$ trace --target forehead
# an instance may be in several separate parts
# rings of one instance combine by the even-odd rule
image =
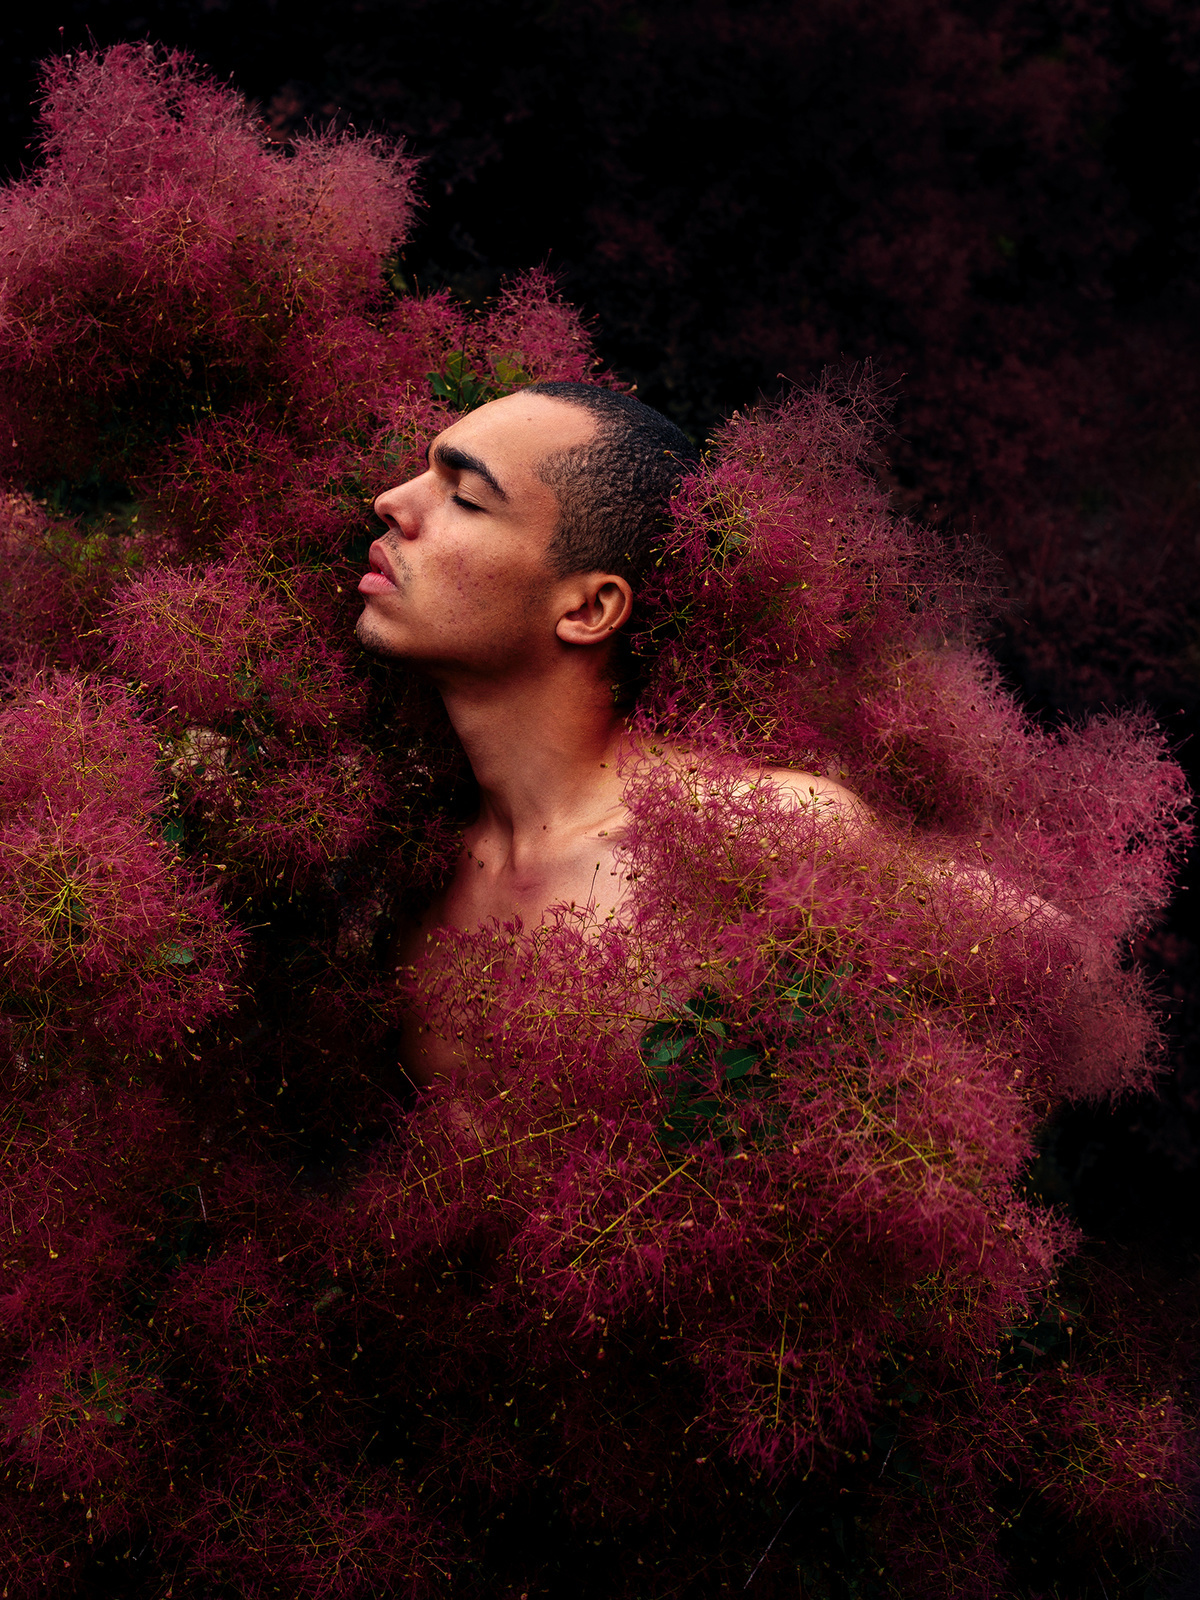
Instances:
[[[582,408],[551,397],[520,392],[492,401],[456,421],[439,436],[438,443],[456,446],[480,457],[508,492],[539,481],[536,470],[545,457],[587,442],[596,432],[596,419]]]

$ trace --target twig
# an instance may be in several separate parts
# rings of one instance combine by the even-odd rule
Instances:
[[[788,1311],[785,1306],[777,1365],[777,1380],[775,1402],[774,1428],[778,1429],[781,1400],[782,1375],[783,1357],[784,1357]]]
[[[625,1210],[591,1239],[570,1262],[568,1270],[574,1268],[587,1252],[600,1240],[619,1226],[621,1222],[690,1165],[694,1158],[689,1156],[680,1166],[672,1170],[658,1183],[641,1195],[624,1209]]]
[[[743,1587],[743,1592],[748,1589],[776,1541],[801,1502],[798,1499],[788,1512],[763,1552]]]

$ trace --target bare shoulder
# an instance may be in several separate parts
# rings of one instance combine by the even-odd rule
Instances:
[[[830,819],[862,828],[873,822],[873,815],[866,803],[849,788],[830,778],[793,769],[773,767],[763,767],[749,770],[748,777],[753,781],[766,784],[798,808],[814,808],[829,815]]]
[[[876,824],[878,820],[869,806],[851,789],[831,778],[797,769],[747,763],[742,768],[742,777],[736,784],[736,791],[746,794],[766,788],[798,810],[814,809],[828,815],[829,819],[857,829],[866,829]],[[677,771],[692,774],[697,772],[696,757],[681,746],[652,752]]]

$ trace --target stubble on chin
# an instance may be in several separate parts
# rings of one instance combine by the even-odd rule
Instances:
[[[365,607],[355,625],[355,635],[361,647],[368,653],[380,659],[397,659],[400,653],[389,639],[387,631],[371,614],[370,607]]]

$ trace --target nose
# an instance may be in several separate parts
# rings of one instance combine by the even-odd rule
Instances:
[[[407,539],[416,538],[415,524],[405,491],[407,485],[398,485],[377,496],[373,504],[374,512],[387,526],[390,530]]]

